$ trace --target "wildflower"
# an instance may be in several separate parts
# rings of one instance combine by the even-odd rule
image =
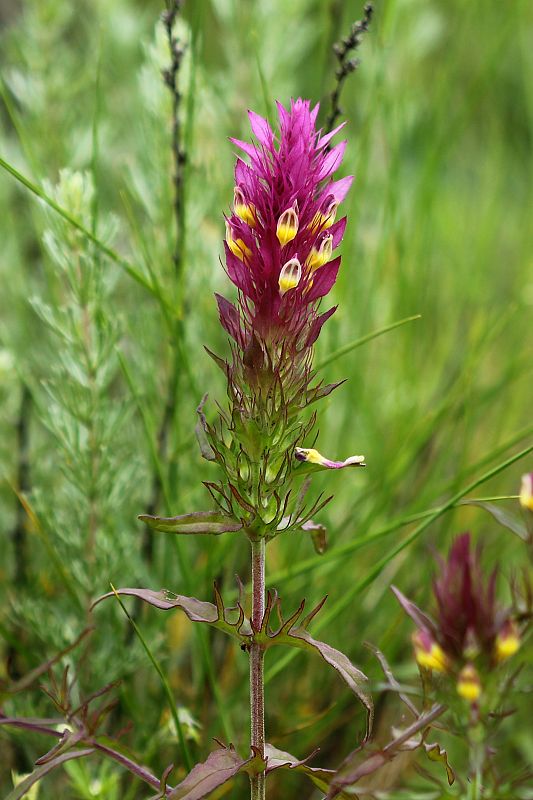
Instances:
[[[285,210],[280,216],[277,223],[276,234],[279,242],[283,247],[295,238],[297,234],[299,225],[298,214],[298,207],[296,201],[291,208]]]
[[[210,426],[200,410],[200,434],[202,454],[220,465],[226,481],[206,484],[219,508],[255,536],[275,537],[297,497],[291,483],[299,462],[306,462],[309,472],[324,468],[331,469],[364,465],[364,456],[352,456],[344,461],[333,461],[302,445],[310,438],[317,416],[301,416],[302,409],[331,393],[339,384],[313,385],[312,351],[323,325],[336,310],[333,306],[319,314],[318,306],[336,282],[341,259],[334,254],[344,235],[346,218],[337,219],[337,211],[352,182],[351,176],[333,181],[333,174],[341,164],[346,142],[332,146],[332,139],[342,126],[324,135],[316,126],[318,107],[300,99],[291,101],[289,110],[278,104],[279,132],[274,132],[267,120],[249,111],[254,143],[232,140],[243,153],[236,161],[233,204],[226,220],[225,261],[227,275],[239,291],[236,304],[217,294],[220,321],[233,340],[231,362],[213,356],[226,375],[230,413],[220,415],[220,427]]]
[[[284,264],[281,270],[278,281],[280,294],[282,296],[291,289],[296,288],[300,281],[302,273],[302,268],[300,262],[296,256]]]
[[[230,223],[226,222],[226,242],[232,254],[242,261],[250,257],[251,253],[250,249],[246,244],[242,238],[235,238],[233,230]]]
[[[256,214],[254,206],[246,201],[243,191],[238,185],[234,189],[233,213],[249,226],[252,227],[256,224]]]
[[[352,456],[344,461],[333,461],[324,457],[315,449],[309,449],[297,447],[295,450],[295,456],[297,460],[330,469],[340,469],[349,466],[366,466],[364,462],[365,457],[361,455]]]
[[[521,645],[518,629],[508,612],[497,605],[495,592],[496,584],[496,571],[485,579],[480,562],[480,550],[471,548],[470,535],[466,533],[458,537],[453,543],[446,561],[440,560],[439,576],[433,581],[433,591],[436,604],[436,618],[432,619],[396,589],[394,593],[404,609],[416,623],[417,629],[413,637],[415,657],[420,666],[456,677],[456,690],[459,695],[470,702],[475,702],[481,695],[482,677],[487,680],[491,669],[515,654]]]
[[[418,630],[413,635],[412,639],[417,663],[424,668],[441,672],[446,672],[448,668],[448,658],[438,643],[434,640],[429,632],[425,630]]]
[[[341,164],[346,142],[330,147],[331,139],[343,126],[324,136],[316,127],[318,106],[311,108],[309,101],[298,99],[287,109],[278,104],[280,130],[277,136],[266,120],[253,112],[248,112],[255,143],[232,140],[244,153],[236,162],[233,211],[228,219],[226,242],[226,266],[228,275],[239,291],[238,307],[234,306],[223,298],[218,298],[221,323],[244,352],[256,340],[269,355],[268,360],[278,358],[282,347],[284,358],[291,358],[296,369],[318,337],[322,326],[335,309],[319,315],[316,308],[320,299],[328,294],[335,283],[341,260],[332,253],[341,242],[345,227],[345,218],[335,222],[336,213],[352,182],[351,176],[334,182],[332,175]]]
[[[471,664],[467,664],[462,669],[459,674],[456,687],[458,694],[464,699],[472,703],[476,702],[479,698],[481,694],[481,684],[479,676],[475,667]]]
[[[516,625],[511,621],[507,621],[496,637],[495,646],[495,657],[498,662],[506,660],[515,654],[520,647],[520,636]]]
[[[519,499],[520,505],[525,509],[533,512],[533,471],[532,473],[528,473],[522,476],[521,491],[520,489]]]

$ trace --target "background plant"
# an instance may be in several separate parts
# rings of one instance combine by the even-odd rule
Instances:
[[[511,536],[489,526],[489,517],[466,505],[442,514],[417,541],[398,553],[419,518],[527,446],[531,431],[528,386],[531,379],[528,320],[531,301],[529,242],[530,68],[526,37],[532,21],[530,4],[443,3],[390,0],[377,7],[374,30],[366,42],[364,70],[346,84],[341,104],[350,123],[349,161],[358,181],[347,202],[351,225],[343,246],[345,265],[336,290],[344,302],[318,345],[325,381],[350,377],[320,421],[321,437],[339,457],[360,449],[372,465],[357,483],[335,481],[336,503],[321,514],[330,531],[331,551],[319,559],[298,539],[273,544],[271,585],[314,602],[329,590],[328,639],[335,645],[350,639],[349,654],[370,673],[372,661],[360,647],[366,637],[378,643],[401,678],[413,671],[408,628],[387,588],[392,579],[411,595],[414,567],[434,543],[441,551],[449,533],[469,526],[485,538],[488,556],[516,566],[522,557]],[[134,519],[152,497],[157,472],[169,514],[201,506],[203,469],[191,436],[194,411],[205,388],[220,395],[222,382],[210,360],[196,358],[204,342],[219,353],[225,348],[212,297],[225,280],[217,265],[223,233],[219,212],[230,197],[233,153],[223,138],[242,135],[246,107],[265,108],[272,97],[325,96],[333,84],[330,48],[361,10],[334,3],[252,4],[204,2],[184,7],[178,33],[188,46],[181,69],[183,135],[188,156],[182,285],[175,285],[171,131],[172,98],[159,74],[170,63],[164,26],[153,27],[161,7],[120,2],[66,5],[26,2],[20,15],[4,8],[2,157],[54,194],[63,168],[93,174],[82,186],[95,185],[97,232],[102,237],[115,217],[112,246],[135,264],[142,279],[160,287],[154,295],[111,259],[101,259],[104,282],[92,290],[91,328],[114,344],[99,367],[111,381],[106,391],[93,393],[96,423],[112,475],[98,488],[99,518],[96,574],[115,581],[186,587],[193,574],[196,594],[209,597],[213,575],[230,588],[235,571],[245,574],[245,556],[221,538],[176,552],[174,541],[156,540],[153,556],[140,552],[143,534]],[[7,541],[2,629],[11,663],[19,674],[73,639],[83,625],[91,473],[86,467],[76,487],[62,430],[85,430],[76,416],[91,393],[69,381],[69,406],[50,423],[65,368],[60,355],[81,352],[82,332],[67,347],[54,319],[42,320],[45,307],[69,309],[75,318],[83,309],[55,255],[43,247],[43,234],[55,236],[63,259],[80,240],[6,175],[0,182],[4,212],[0,338],[2,349],[2,530]],[[152,614],[139,624],[164,666],[179,706],[202,725],[202,740],[222,733],[237,744],[244,725],[239,715],[246,665],[225,642],[214,642],[214,652],[176,616],[169,624]],[[350,751],[363,725],[350,700],[311,663],[305,668],[282,657],[266,665],[272,731],[276,745],[303,755],[320,739],[323,759]],[[175,758],[175,740],[157,675],[116,614],[103,610],[89,660],[93,687],[121,675],[121,713],[137,722],[132,743],[157,770]],[[28,770],[37,753],[31,740],[3,746],[2,781],[10,787],[9,766],[17,759],[19,771]],[[339,348],[393,321],[419,313],[422,319],[369,344],[332,360]],[[526,761],[532,744],[519,714],[509,726],[505,745],[510,763]],[[20,506],[12,489],[19,479],[20,408],[28,422],[27,510]],[[474,491],[477,497],[515,494],[523,467],[518,463]],[[181,367],[164,459],[155,449],[176,361]],[[75,777],[69,793],[98,792],[107,779],[97,762]],[[161,297],[183,309],[178,348]],[[124,410],[118,426],[108,429],[108,396]],[[20,702],[21,713],[45,708],[37,695]],[[77,465],[86,464],[87,444],[74,439]],[[377,724],[387,727],[391,706],[383,699]],[[84,240],[83,259],[91,270],[97,254]],[[18,543],[20,529],[26,533],[26,555],[17,562]],[[279,777],[283,791],[291,791],[296,776]],[[328,489],[332,478],[319,475],[316,486]],[[192,749],[198,728],[187,722]]]

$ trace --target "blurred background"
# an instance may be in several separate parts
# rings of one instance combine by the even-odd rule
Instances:
[[[220,263],[225,213],[232,199],[234,150],[227,137],[249,138],[247,108],[275,119],[274,101],[300,96],[321,102],[325,121],[336,68],[331,47],[363,13],[360,0],[185,0],[176,32],[186,51],[179,70],[181,132],[187,160],[180,243],[181,265],[176,270],[172,172],[172,98],[160,75],[170,62],[160,3],[149,0],[26,0],[0,3],[0,156],[134,267],[108,257],[4,169],[0,174],[0,590],[1,680],[16,679],[73,641],[87,623],[89,602],[114,586],[149,586],[210,599],[215,578],[229,603],[235,599],[235,573],[248,579],[248,545],[238,534],[186,540],[146,533],[135,516],[146,511],[177,514],[212,507],[201,480],[216,480],[215,467],[202,461],[195,441],[196,405],[207,391],[209,419],[224,400],[223,377],[202,346],[226,356],[229,347],[218,320],[213,291],[234,295]],[[429,602],[432,553],[444,553],[454,535],[468,528],[483,545],[486,565],[500,564],[500,596],[507,599],[506,580],[525,559],[522,542],[479,507],[463,505],[446,513],[405,549],[401,547],[418,519],[531,443],[533,262],[531,221],[533,80],[533,4],[527,0],[377,0],[372,28],[358,52],[363,64],[346,81],[341,101],[348,144],[343,170],[357,178],[344,206],[348,219],[341,273],[332,295],[339,309],[324,329],[315,355],[325,381],[348,380],[320,407],[318,448],[334,459],[364,452],[368,469],[316,476],[314,487],[336,497],[318,517],[328,527],[329,551],[320,557],[302,536],[279,537],[269,548],[267,583],[279,590],[286,610],[330,596],[314,630],[347,653],[376,683],[381,674],[365,640],[381,648],[401,681],[417,681],[409,637],[413,628],[388,589],[393,582],[423,607]],[[196,761],[206,758],[215,735],[247,752],[247,658],[217,631],[196,631],[186,617],[128,605],[168,678]],[[160,681],[116,601],[96,610],[91,641],[66,657],[82,695],[121,678],[109,731],[131,726],[123,742],[157,774],[174,762],[173,784],[185,773]],[[333,767],[357,744],[364,729],[364,711],[321,660],[276,649],[266,656],[268,740],[301,758],[320,744],[319,764]],[[46,778],[37,797],[142,798],[149,792],[114,765],[97,759],[73,763]],[[28,772],[49,741],[12,731],[0,733],[0,791],[8,795],[12,771]],[[533,739],[525,707],[506,724],[498,758],[510,768],[533,759]],[[474,498],[517,495],[521,473],[533,470],[531,457],[513,464],[467,496]],[[453,797],[454,789],[423,794],[411,764],[403,761],[381,781],[396,797]],[[51,704],[39,689],[7,700],[10,713],[48,717]],[[399,701],[376,688],[378,742],[400,718]],[[300,775],[281,774],[272,782],[272,796],[319,797]],[[384,326],[415,314],[422,316],[332,360],[337,350]],[[223,793],[236,800],[249,794],[243,777]],[[447,742],[459,772],[465,756],[459,742]],[[517,512],[512,498],[497,507]]]

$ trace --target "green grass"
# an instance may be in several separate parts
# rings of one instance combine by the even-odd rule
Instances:
[[[181,75],[187,164],[182,269],[176,279],[170,148],[170,100],[158,73],[168,60],[157,4],[120,0],[72,5],[56,0],[28,0],[2,26],[1,198],[0,323],[0,544],[0,628],[20,670],[29,670],[73,640],[87,622],[83,608],[112,585],[164,587],[210,600],[215,578],[229,600],[235,597],[234,573],[248,578],[248,546],[238,535],[181,540],[155,535],[152,562],[145,559],[137,514],[147,511],[155,471],[162,485],[157,512],[177,514],[211,507],[201,480],[214,480],[214,468],[199,457],[194,436],[197,402],[209,391],[208,416],[224,398],[223,378],[202,348],[228,353],[212,292],[233,293],[221,266],[223,216],[231,201],[234,153],[227,136],[248,137],[246,108],[274,117],[273,100],[299,95],[326,102],[334,81],[331,46],[360,14],[361,4],[330,0],[187,2],[180,35],[189,43]],[[357,177],[345,206],[348,219],[340,277],[332,295],[339,308],[319,339],[315,360],[325,381],[348,379],[320,408],[318,448],[335,459],[364,452],[368,469],[316,476],[313,487],[336,495],[320,517],[329,530],[331,554],[315,556],[306,537],[280,537],[269,547],[267,579],[280,590],[286,611],[330,595],[316,626],[325,640],[344,649],[374,680],[380,674],[364,640],[380,646],[403,681],[415,676],[409,639],[411,631],[388,588],[392,581],[423,605],[429,596],[431,551],[444,552],[454,535],[469,528],[484,545],[487,564],[499,564],[504,577],[523,565],[521,541],[480,509],[455,503],[461,496],[516,496],[522,472],[531,471],[531,317],[533,304],[531,198],[533,67],[527,34],[533,24],[533,6],[526,0],[505,4],[475,0],[377,0],[374,24],[361,49],[362,66],[346,83],[342,103],[349,142],[344,169]],[[213,736],[231,737],[241,752],[247,751],[247,658],[215,632],[199,632],[183,618],[144,609],[137,622],[177,701],[202,725],[201,742],[188,741],[193,760],[206,758]],[[123,677],[116,728],[133,721],[127,743],[157,775],[172,761],[183,775],[183,761],[169,721],[162,683],[114,602],[96,611],[93,643],[76,668],[84,692]],[[319,660],[293,659],[267,656],[269,740],[301,758],[320,743],[319,763],[333,766],[353,747],[364,725],[363,712]],[[28,514],[23,574],[19,577],[11,535],[17,523],[18,418],[23,385],[30,390]],[[9,793],[11,764],[27,771],[48,745],[40,739],[1,734],[0,793]],[[79,785],[110,773],[96,760],[74,774],[53,773],[44,780],[40,796],[84,797]],[[499,757],[510,768],[529,760],[533,747],[523,710],[506,730]],[[315,796],[296,776],[279,774],[271,796]],[[22,715],[51,713],[38,690],[9,702]],[[397,699],[387,695],[379,705],[378,736],[400,720]],[[157,441],[170,383],[175,404],[164,459]],[[77,193],[67,178],[56,188],[63,168],[87,171],[96,190]],[[124,797],[145,797],[144,789],[126,779]],[[244,778],[227,796],[247,797]],[[497,501],[516,512],[516,499]]]

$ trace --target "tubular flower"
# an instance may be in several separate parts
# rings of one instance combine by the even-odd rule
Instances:
[[[315,449],[311,449],[295,447],[295,456],[298,461],[305,462],[324,468],[331,469],[341,469],[345,467],[352,466],[365,467],[365,457],[361,455],[355,455],[350,457],[344,461],[334,461],[326,458]]]
[[[475,703],[479,698],[481,694],[481,684],[479,676],[475,667],[471,664],[467,664],[462,669],[459,674],[456,687],[459,695],[464,699],[471,703]]]
[[[520,505],[526,510],[533,511],[533,472],[522,475],[521,488],[519,498]]]
[[[417,662],[424,667],[456,676],[456,688],[459,695],[473,703],[481,696],[481,674],[487,679],[494,667],[514,655],[520,647],[519,631],[508,612],[497,606],[495,593],[496,583],[496,571],[485,579],[480,562],[480,551],[472,548],[469,534],[465,533],[458,537],[453,543],[446,561],[440,559],[438,576],[433,583],[433,591],[436,603],[436,618],[432,619],[394,588],[395,594],[404,609],[412,618],[419,628],[412,638]]]
[[[280,346],[295,359],[304,358],[319,334],[323,324],[335,309],[318,316],[317,305],[321,298],[328,294],[335,282],[341,258],[333,258],[333,252],[342,240],[346,219],[335,222],[336,211],[352,183],[351,177],[333,182],[332,175],[341,164],[346,141],[330,148],[330,141],[342,126],[325,135],[316,129],[318,105],[311,109],[310,102],[298,99],[287,109],[278,103],[279,134],[275,134],[267,121],[253,112],[248,112],[255,143],[231,140],[245,155],[237,159],[233,210],[228,219],[225,253],[227,274],[240,292],[237,308],[222,298],[218,298],[221,323],[244,352],[255,338],[274,357]]]
[[[429,632],[425,630],[419,630],[414,633],[412,639],[417,663],[424,668],[441,672],[446,672],[448,668],[448,658],[438,643],[434,640]]]

